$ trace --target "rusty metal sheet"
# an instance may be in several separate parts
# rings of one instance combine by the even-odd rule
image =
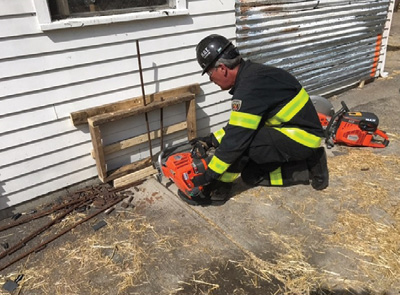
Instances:
[[[310,94],[321,95],[328,95],[348,86],[379,75],[378,64],[379,58],[382,53],[382,35],[387,18],[390,0],[352,0],[348,1],[336,0],[309,1],[297,0],[235,0],[236,23],[237,35],[236,43],[243,57],[258,62],[286,69],[297,77]]]

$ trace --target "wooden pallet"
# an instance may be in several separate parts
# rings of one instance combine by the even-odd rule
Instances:
[[[196,122],[195,95],[200,92],[200,87],[198,83],[165,91],[152,94],[145,97],[146,103],[140,97],[75,112],[70,114],[71,120],[75,126],[88,123],[93,147],[92,155],[95,159],[99,178],[102,182],[107,182],[114,181],[114,186],[117,187],[127,186],[157,172],[152,166],[152,159],[149,157],[120,167],[114,171],[107,171],[105,156],[143,143],[153,139],[160,138],[162,134],[163,136],[187,129],[187,136],[189,140],[196,137]],[[185,103],[186,107],[186,120],[170,126],[144,134],[117,142],[110,145],[104,145],[100,128],[107,123],[113,122],[152,111],[181,103]]]

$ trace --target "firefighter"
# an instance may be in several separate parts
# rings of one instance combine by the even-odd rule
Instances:
[[[197,60],[202,69],[202,75],[207,73],[210,80],[224,90],[228,90],[232,96],[230,119],[225,127],[205,137],[197,138],[191,141],[192,145],[201,144],[207,148],[214,147],[215,151],[204,174],[194,178],[194,188],[189,203],[198,204],[212,200],[224,202],[229,196],[228,192],[233,181],[240,175],[243,181],[248,185],[285,186],[297,184],[310,184],[315,190],[323,190],[328,186],[329,178],[325,149],[321,145],[321,138],[325,136],[316,111],[306,91],[296,79],[285,70],[266,65],[254,63],[241,57],[236,47],[223,36],[214,34],[200,41],[196,48]],[[204,194],[199,197],[199,186],[204,186]]]

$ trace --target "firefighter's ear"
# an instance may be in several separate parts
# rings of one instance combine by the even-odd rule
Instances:
[[[223,72],[224,77],[227,77],[228,73],[228,67],[226,65],[222,64],[220,64],[220,67]]]

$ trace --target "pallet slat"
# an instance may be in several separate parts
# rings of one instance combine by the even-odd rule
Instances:
[[[145,168],[117,179],[114,182],[114,187],[116,188],[120,188],[129,186],[129,185],[137,182],[151,175],[157,174],[157,170],[151,166],[146,168]]]
[[[102,143],[101,132],[99,126],[89,126],[94,151],[97,169],[100,180],[104,182],[107,175],[106,169],[106,165],[103,147]]]
[[[137,161],[133,163],[125,165],[116,170],[109,174],[105,180],[105,182],[108,182],[119,178],[136,171],[144,169],[152,165],[152,159],[149,157],[142,160]]]
[[[109,145],[104,146],[104,154],[107,155],[118,152],[125,149],[132,147],[145,142],[148,140],[147,134],[141,135],[126,139]],[[163,128],[163,135],[169,135],[173,133],[187,129],[187,122],[183,122],[176,124]],[[156,130],[151,132],[150,131],[150,136],[151,140],[156,139],[161,137],[161,130]],[[94,159],[94,153],[92,149],[91,154]]]
[[[116,121],[133,116],[145,113],[151,112],[151,111],[170,106],[180,103],[188,101],[194,99],[195,95],[189,92],[184,93],[164,101],[153,102],[145,106],[134,107],[129,109],[119,110],[114,112],[102,114],[91,117],[87,119],[89,125],[96,126]]]
[[[143,106],[143,97],[137,97],[130,99],[124,100],[114,103],[108,104],[79,111],[71,113],[70,116],[72,122],[75,127],[82,124],[87,124],[87,118],[95,116],[134,108],[139,106]],[[145,96],[146,101],[146,105],[173,97],[177,96],[183,93],[199,94],[200,90],[199,84],[193,84],[191,85],[185,86],[155,93],[151,94]]]

